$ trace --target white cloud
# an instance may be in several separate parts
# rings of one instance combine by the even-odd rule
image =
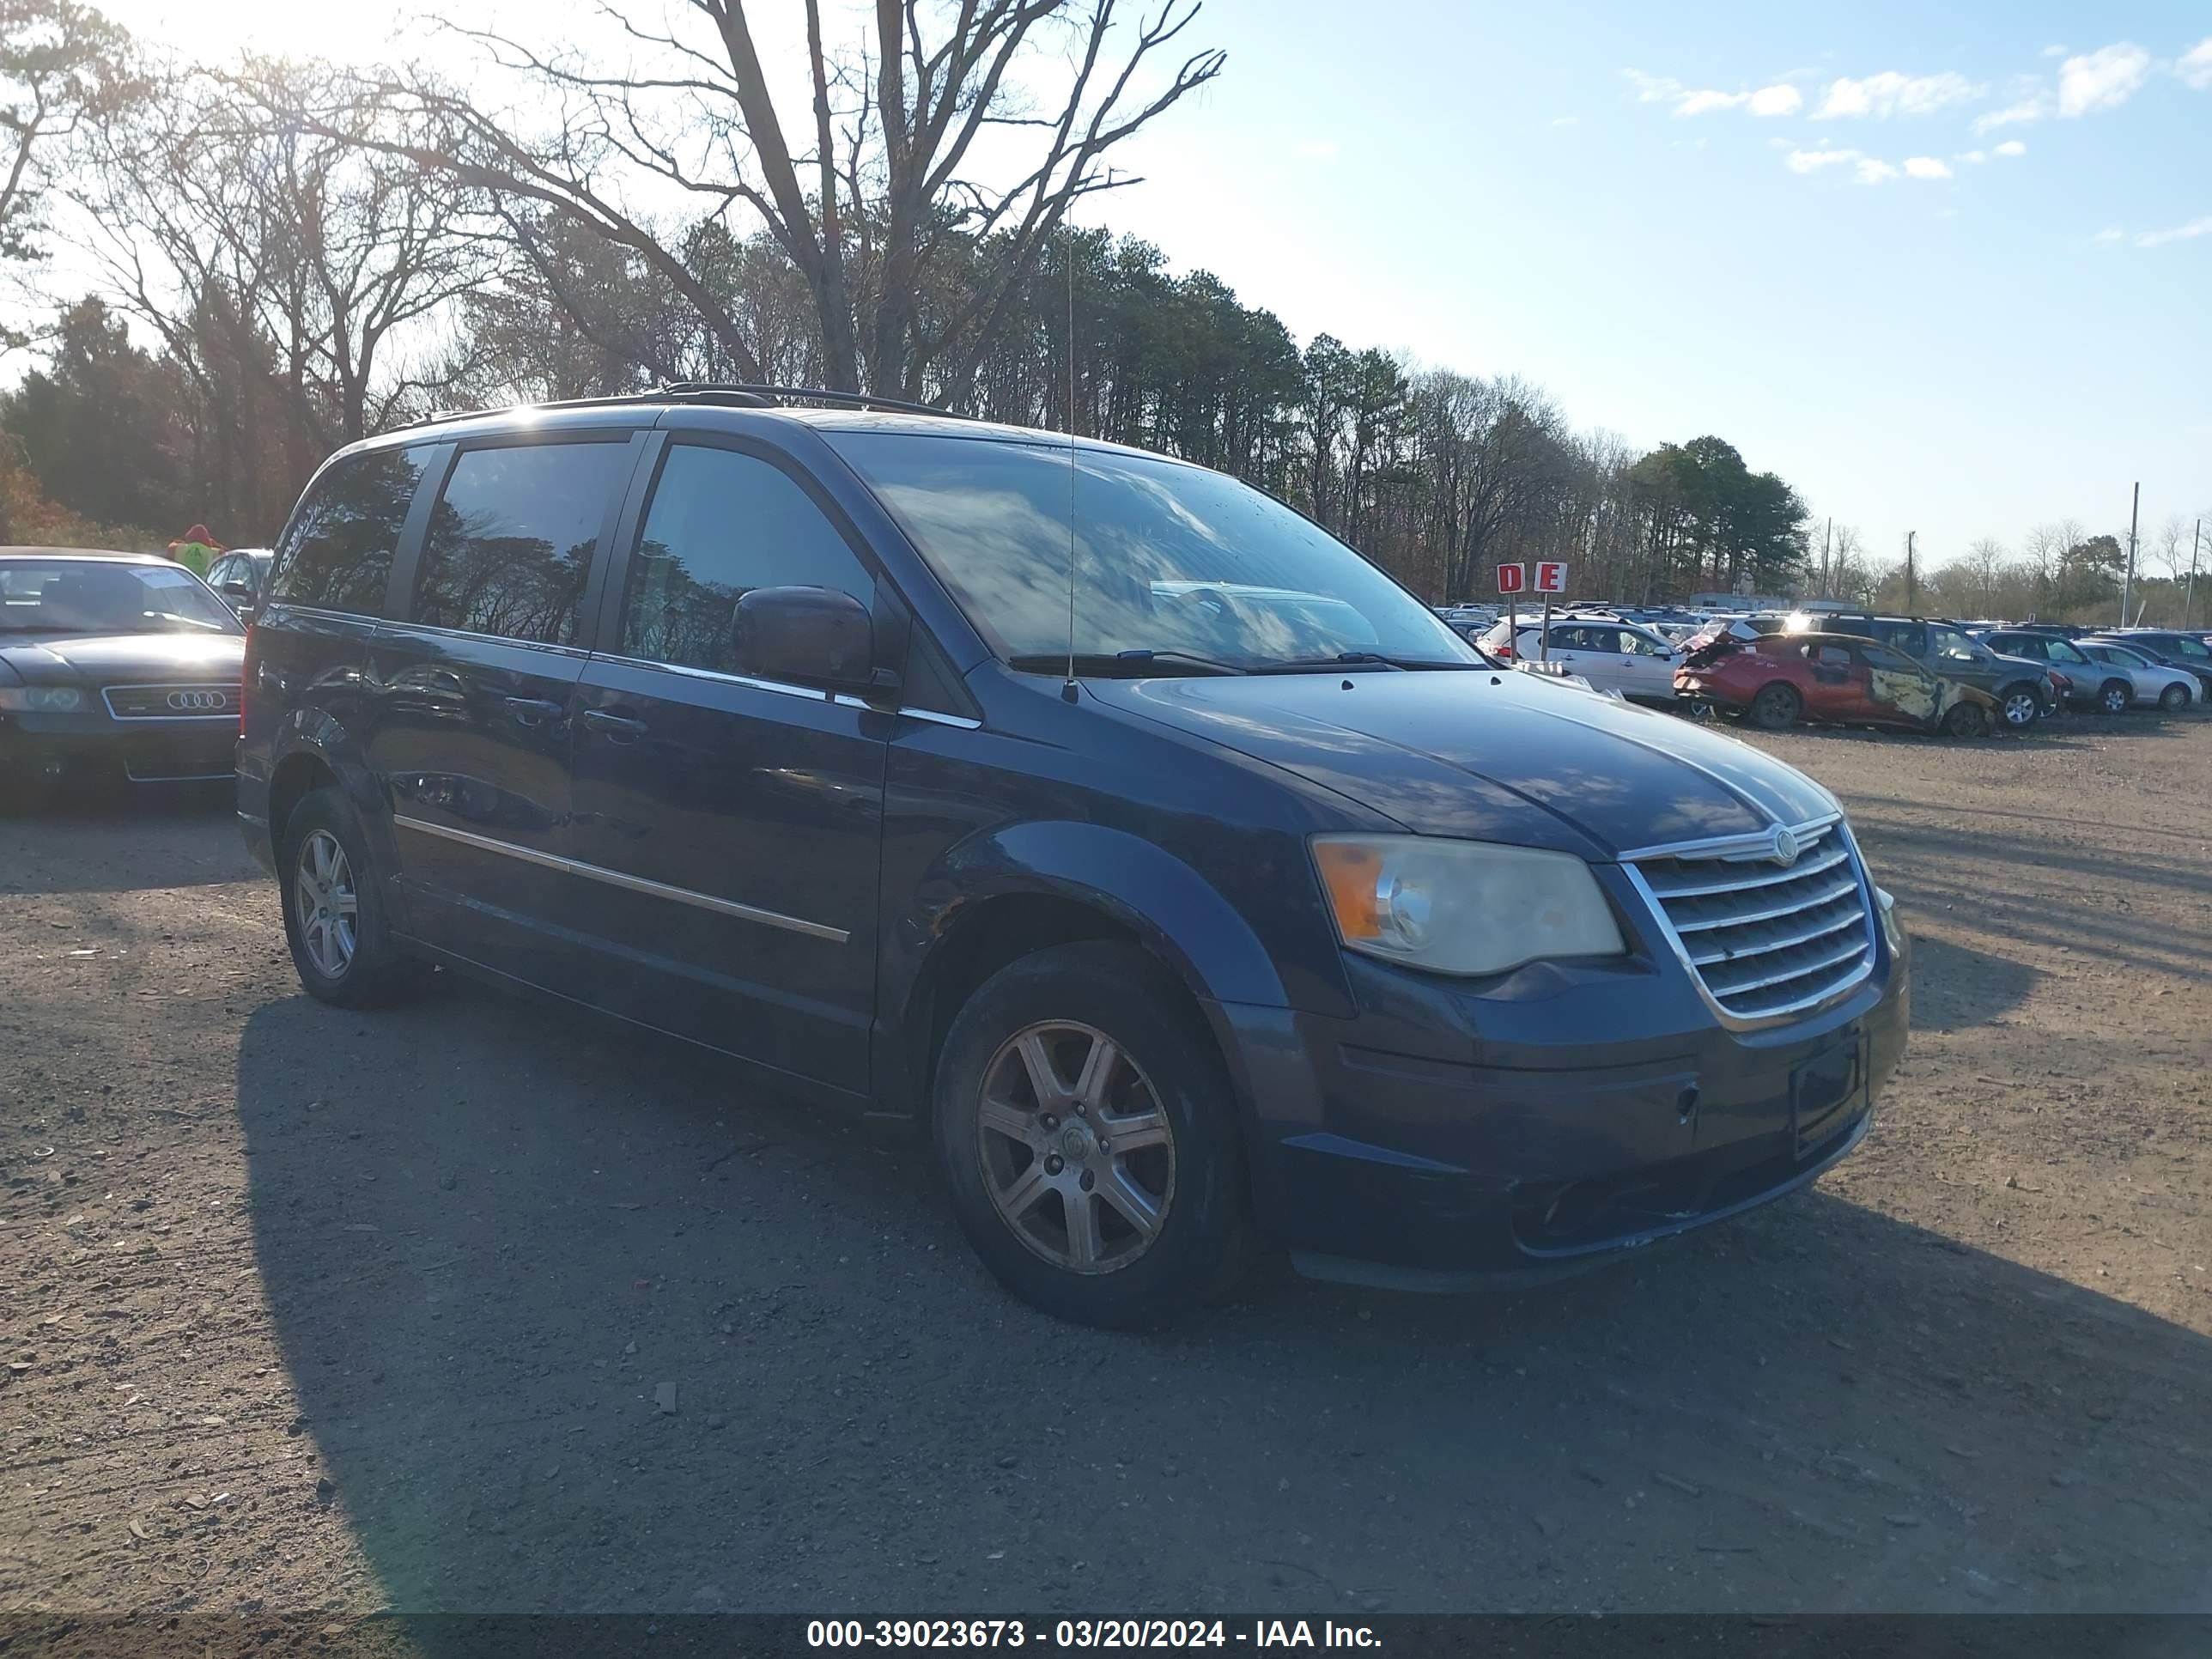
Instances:
[[[1973,131],[1979,134],[2009,125],[2036,122],[2050,115],[2051,106],[2047,94],[2039,91],[2002,109],[1979,116],[1973,124]]]
[[[2130,42],[2118,42],[2089,53],[2068,58],[2061,65],[2058,92],[2058,114],[2069,118],[2123,105],[2143,84],[2152,63],[2148,52]]]
[[[2181,57],[2175,64],[2175,73],[2187,86],[2198,90],[2212,90],[2212,36],[2209,36]]]
[[[1549,125],[1556,128],[1571,127],[1579,124],[1580,117],[1569,115],[1553,118]]]
[[[1830,84],[1817,118],[1923,115],[1984,95],[1987,89],[1954,72],[1913,77],[1896,71],[1886,71],[1860,79],[1840,78]]]
[[[1673,112],[1676,117],[1690,117],[1737,107],[1747,101],[1749,94],[1724,93],[1717,90],[1692,90],[1682,94],[1676,102]]]
[[[1857,162],[1854,175],[1855,183],[1870,185],[1879,185],[1899,176],[1897,168],[1886,161],[1872,158],[1863,158]]]
[[[2118,228],[2108,228],[2098,232],[2093,240],[2098,244],[2113,244],[2124,240],[2124,232]]]
[[[1969,165],[1980,165],[1986,162],[1988,156],[1984,151],[1975,149],[1960,155],[1956,159],[1962,163]]]
[[[1996,146],[1992,153],[1997,157],[2009,159],[2018,158],[2027,153],[2027,146],[2021,141],[2013,140],[2002,143]]]
[[[1651,76],[1632,70],[1626,72],[1638,89],[1638,102],[1669,102],[1674,116],[1689,118],[1741,108],[1756,117],[1780,117],[1796,113],[1803,106],[1803,95],[1796,87],[1782,82],[1752,91],[1728,92],[1715,88],[1690,88],[1670,78]]]
[[[2135,239],[2136,246],[2145,248],[2157,247],[2171,242],[2212,235],[2212,216],[2208,216],[2168,229],[2141,234]]]
[[[1912,179],[1924,180],[1940,180],[1954,177],[1952,169],[1940,159],[1926,156],[1909,157],[1903,164],[1905,173]]]
[[[1310,140],[1294,144],[1291,154],[1297,159],[1315,161],[1334,159],[1340,152],[1340,146],[1336,142],[1325,140]]]
[[[1802,174],[1810,174],[1829,167],[1858,161],[1862,159],[1861,153],[1854,149],[1821,148],[1815,149],[1795,149],[1785,158],[1785,164],[1791,172]]]

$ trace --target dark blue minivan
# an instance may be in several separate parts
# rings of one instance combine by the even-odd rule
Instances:
[[[1054,1314],[1103,1325],[1143,1323],[1222,1291],[1263,1250],[1324,1278],[1443,1289],[1569,1266],[1735,1212],[1805,1184],[1856,1146],[1907,1033],[1905,940],[1832,795],[1738,740],[1486,659],[1393,580],[1291,509],[1225,476],[1132,449],[813,393],[677,386],[649,397],[518,409],[414,427],[342,451],[312,481],[284,533],[246,653],[238,810],[252,851],[278,875],[291,953],[308,992],[346,1007],[394,997],[437,964],[529,988],[719,1051],[738,1080],[927,1122],[963,1231],[1004,1283]]]

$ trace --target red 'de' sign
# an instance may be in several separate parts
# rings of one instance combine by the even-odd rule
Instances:
[[[1516,593],[1525,590],[1526,567],[1519,562],[1497,566],[1497,584],[1499,593]]]
[[[1567,565],[1564,562],[1539,562],[1536,566],[1536,591],[1548,593],[1563,593],[1566,586]]]

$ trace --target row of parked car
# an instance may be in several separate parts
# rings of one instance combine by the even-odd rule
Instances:
[[[2104,634],[2056,624],[1966,627],[1933,618],[1856,614],[1716,615],[1694,623],[1640,620],[1618,612],[1581,610],[1497,621],[1471,637],[1493,657],[1546,665],[1632,701],[1733,714],[1768,730],[1808,721],[1898,727],[1972,738],[1999,728],[2021,731],[2069,706],[2116,715],[2141,706],[2179,714],[2212,696],[2212,634],[2132,629]]]

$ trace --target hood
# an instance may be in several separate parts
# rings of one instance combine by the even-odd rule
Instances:
[[[1798,823],[1838,811],[1832,795],[1800,773],[1746,744],[1678,718],[1523,674],[1502,672],[1362,672],[1085,682],[1100,702],[1261,759],[1383,814],[1417,833],[1547,847],[1607,860],[1628,849],[1763,831],[1778,823]]]
[[[174,679],[236,679],[242,671],[245,641],[242,634],[140,634],[100,636],[9,635],[0,632],[0,660],[30,684],[113,684],[142,678],[156,683]]]

